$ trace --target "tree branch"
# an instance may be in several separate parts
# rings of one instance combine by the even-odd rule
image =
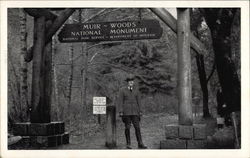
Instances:
[[[85,23],[99,16],[101,16],[105,15],[109,13],[111,13],[115,11],[120,9],[119,7],[118,9],[114,9],[110,11],[104,12],[106,9],[104,9],[100,11],[94,15],[82,22]],[[79,20],[73,19],[74,21],[79,22]]]
[[[212,76],[216,68],[216,65],[214,60],[213,66],[211,72],[206,81],[207,84],[208,82]]]
[[[27,52],[24,56],[25,63],[26,62],[30,62],[33,58],[33,46],[31,47],[27,50]]]
[[[133,71],[134,70],[127,68],[129,69],[124,68],[124,66],[121,66],[108,63],[100,62],[96,62],[91,64],[88,66],[100,65],[104,65],[109,66],[115,69],[124,70],[122,71],[132,73]]]
[[[83,21],[83,23],[87,23],[85,22],[89,21],[98,16],[106,10],[107,9],[102,9],[102,10],[95,14],[89,18]]]

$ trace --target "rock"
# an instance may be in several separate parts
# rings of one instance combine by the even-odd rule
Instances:
[[[208,144],[208,148],[213,149],[230,149],[234,148],[234,134],[233,127],[225,127],[221,129],[220,129],[212,136],[207,137]]]
[[[8,139],[8,145],[11,145],[16,143],[20,141],[22,138],[21,136],[10,136]]]

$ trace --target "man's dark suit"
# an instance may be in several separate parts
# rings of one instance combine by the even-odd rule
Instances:
[[[122,116],[122,121],[124,122],[125,126],[125,133],[127,145],[127,148],[131,149],[130,145],[131,145],[130,137],[130,133],[131,121],[135,129],[135,132],[139,148],[146,148],[146,146],[144,146],[142,141],[140,129],[140,124],[141,106],[141,101],[139,91],[135,89],[130,89],[130,87],[125,87],[120,90],[118,100],[118,110],[119,112]]]
[[[139,116],[141,112],[141,100],[140,95],[138,91],[139,90],[134,89],[133,88],[131,92],[128,87],[125,87],[120,90],[119,95],[118,101],[119,107],[118,111],[123,113],[123,115],[137,115]]]

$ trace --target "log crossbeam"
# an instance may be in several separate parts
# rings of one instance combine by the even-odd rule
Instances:
[[[150,8],[151,11],[161,19],[164,23],[168,25],[170,29],[176,33],[177,33],[177,20],[164,8]],[[204,54],[205,51],[207,51],[203,43],[196,37],[191,33],[190,34],[190,41],[191,47],[196,53],[200,54]]]
[[[41,9],[39,8],[26,8],[24,9],[26,13],[27,13],[31,16],[35,18],[39,18],[40,17],[45,16],[46,20],[53,20],[57,18],[57,15],[54,14],[49,11],[51,10],[42,8]]]
[[[59,16],[57,16],[52,13],[47,9],[25,9],[26,12],[30,15],[36,18],[38,18],[43,16],[47,19],[45,20],[50,20],[54,21],[52,23],[48,30],[46,30],[45,41],[45,45],[49,43],[50,42],[52,37],[58,30],[68,18],[68,17],[72,15],[72,13],[76,10],[72,8],[69,9],[67,9],[63,10]],[[28,50],[25,56],[25,60],[26,62],[30,62],[32,60],[33,56],[33,50],[34,46],[31,46]],[[51,18],[53,15],[53,20]]]

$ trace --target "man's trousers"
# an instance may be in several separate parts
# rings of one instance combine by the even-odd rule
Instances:
[[[122,116],[122,121],[124,122],[125,126],[125,133],[126,141],[127,145],[130,145],[131,144],[130,135],[130,131],[131,123],[132,123],[135,129],[135,133],[138,144],[138,146],[144,145],[143,144],[141,135],[140,126],[140,116],[136,115],[126,115]]]

